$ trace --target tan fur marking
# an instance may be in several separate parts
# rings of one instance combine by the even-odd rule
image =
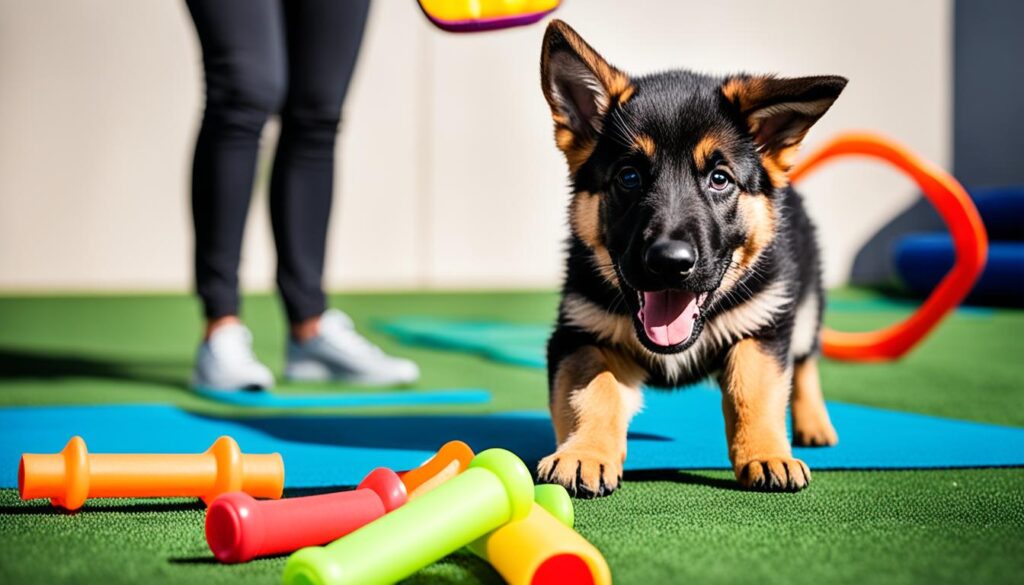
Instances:
[[[730,101],[736,104],[742,113],[746,114],[752,104],[757,103],[763,94],[765,89],[765,83],[769,78],[761,76],[757,77],[739,78],[729,79],[721,88],[723,95]]]
[[[642,406],[642,396],[639,389],[646,373],[633,360],[615,350],[593,347],[584,347],[560,362],[554,378],[551,401],[551,412],[559,447],[556,452],[541,461],[538,467],[539,476],[572,488],[579,488],[597,492],[602,483],[606,488],[613,489],[617,486],[626,452],[626,436],[630,420]],[[582,487],[577,485],[577,468],[583,483]]]
[[[799,147],[799,144],[795,144],[774,152],[761,152],[761,158],[762,164],[767,172],[772,185],[777,189],[781,189],[788,185],[789,181],[788,175],[794,164]]]
[[[741,193],[738,203],[739,213],[744,222],[749,235],[744,244],[733,251],[731,267],[726,271],[722,286],[723,290],[729,290],[756,262],[765,249],[771,244],[775,237],[776,227],[775,210],[771,199],[764,195],[757,195],[746,193]]]
[[[576,134],[567,126],[562,126],[556,125],[555,136],[557,146],[565,155],[570,172],[575,175],[583,164],[588,160],[596,146],[596,141]]]
[[[633,96],[635,92],[635,86],[630,84],[618,94],[617,99],[617,103],[621,106],[628,102]]]
[[[791,372],[785,371],[754,339],[745,339],[735,344],[729,353],[722,379],[723,404],[729,453],[737,478],[748,487],[775,489],[803,489],[809,480],[809,471],[803,462],[793,458],[786,435],[785,416],[790,389]]]
[[[707,163],[708,159],[714,151],[720,148],[718,138],[713,134],[707,134],[698,143],[693,150],[693,156],[696,168],[700,170],[704,169]]]
[[[728,79],[723,85],[721,89],[723,94],[727,100],[736,104],[739,105],[743,94],[744,86],[743,80],[738,78]]]
[[[636,150],[653,159],[656,153],[656,146],[654,140],[649,136],[645,134],[638,134],[634,139],[633,145]]]
[[[574,194],[570,210],[570,228],[592,251],[592,260],[595,267],[608,282],[618,285],[618,278],[615,272],[610,254],[603,243],[602,231],[600,225],[600,216],[601,194],[594,194],[585,191]]]
[[[626,424],[635,412],[627,412],[627,398],[622,394],[639,394],[638,388],[645,376],[644,370],[631,359],[617,351],[587,346],[561,361],[555,376],[552,403],[552,417],[555,422],[557,443],[562,444],[574,434],[582,441],[589,443],[602,442],[621,428],[624,434]],[[599,420],[603,423],[612,423],[611,427],[595,428],[587,423]]]
[[[600,212],[601,196],[583,190],[574,195],[570,212],[570,224],[573,232],[586,244],[593,249],[601,245]]]
[[[830,446],[838,443],[838,436],[830,420],[824,400],[816,358],[810,358],[794,367],[794,385],[790,409],[791,414],[794,444],[804,446]]]

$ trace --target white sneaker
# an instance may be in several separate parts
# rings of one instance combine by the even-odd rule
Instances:
[[[349,317],[340,311],[331,309],[325,312],[320,319],[318,335],[302,343],[289,339],[285,375],[289,379],[299,381],[322,381],[333,380],[366,385],[388,385],[412,383],[419,378],[419,367],[412,361],[387,355],[378,347],[360,335]]]
[[[209,338],[198,348],[192,386],[198,388],[225,391],[263,389],[270,389],[274,383],[273,375],[267,367],[258,361],[252,349],[252,334],[243,324],[229,324],[217,328]]]

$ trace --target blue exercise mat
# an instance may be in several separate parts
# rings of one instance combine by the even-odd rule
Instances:
[[[490,391],[471,389],[424,391],[401,390],[392,392],[319,394],[282,394],[266,391],[257,391],[227,392],[205,389],[196,389],[197,394],[208,399],[227,404],[255,408],[322,408],[326,407],[345,408],[393,407],[408,406],[443,406],[473,404],[488,404],[491,399]]]
[[[550,324],[515,324],[498,322],[462,321],[440,318],[409,316],[378,323],[378,328],[394,336],[406,344],[473,353],[499,362],[522,366],[544,368],[546,361],[545,352],[546,342],[551,330]]]
[[[281,452],[286,465],[286,488],[302,488],[356,485],[373,467],[386,466],[399,470],[417,466],[448,440],[461,439],[478,451],[495,446],[513,450],[531,465],[552,451],[555,444],[547,412],[444,416],[267,416],[224,418],[192,413],[167,405],[97,405],[87,406],[16,407],[0,409],[0,488],[17,485],[17,465],[22,452],[59,452],[72,435],[83,435],[90,451],[98,453],[178,453],[203,452],[219,435],[232,435],[246,453]],[[814,469],[907,469],[1012,466],[1024,466],[1024,429],[982,424],[832,402],[829,409],[840,436],[840,444],[832,448],[797,448],[794,452]],[[646,408],[631,425],[626,470],[679,469],[728,469],[719,392],[708,385],[675,392],[646,392]]]

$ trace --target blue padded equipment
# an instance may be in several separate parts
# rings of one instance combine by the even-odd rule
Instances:
[[[951,237],[945,234],[912,234],[902,238],[895,244],[894,259],[897,273],[906,287],[916,294],[927,295],[953,266],[955,253]],[[987,263],[982,274],[967,298],[968,302],[985,303],[1014,306],[1024,306],[1024,241],[991,241],[989,246]]]

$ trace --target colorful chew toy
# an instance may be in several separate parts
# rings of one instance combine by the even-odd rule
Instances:
[[[208,503],[221,494],[234,491],[243,491],[255,497],[278,498],[282,495],[284,479],[283,463],[279,454],[260,455],[242,454],[236,442],[230,437],[221,437],[203,454],[88,454],[83,438],[74,436],[60,454],[23,454],[19,468],[19,492],[22,499],[50,498],[52,503],[70,510],[77,510],[89,497],[199,497]]]
[[[385,468],[377,468],[367,475],[355,490],[350,491],[271,501],[258,501],[244,492],[233,492],[221,495],[210,505],[206,516],[205,531],[208,545],[216,558],[225,563],[240,563],[259,557],[291,552],[307,546],[320,545],[333,541],[363,526],[406,503],[405,487],[394,472]]]
[[[560,584],[601,585],[611,584],[610,570],[601,553],[573,529],[574,512],[571,500],[566,490],[558,485],[539,485],[534,488],[535,502],[526,518],[505,525],[468,545],[468,549],[486,561],[511,585],[556,585]],[[402,479],[408,489],[411,485],[418,495],[423,495],[464,470],[473,456],[472,448],[459,441],[453,441],[446,444],[430,459],[418,468],[403,474]]]
[[[600,552],[573,529],[574,515],[572,503],[565,489],[558,485],[537,485],[535,489],[535,504],[527,517],[507,524],[470,544],[468,548],[475,554],[490,563],[509,585],[611,585],[610,569]]]
[[[866,156],[888,162],[914,180],[945,222],[951,234],[956,252],[956,263],[917,311],[905,320],[876,331],[866,332],[840,332],[827,328],[823,329],[823,350],[826,356],[837,359],[856,361],[892,360],[901,357],[917,344],[968,294],[984,268],[987,256],[988,244],[986,232],[977,209],[964,189],[952,176],[889,139],[866,133],[852,133],[839,136],[803,160],[791,172],[791,181],[795,183],[827,160],[849,156]]]
[[[419,467],[401,474],[401,480],[405,487],[409,499],[412,500],[457,475],[466,469],[474,456],[472,449],[465,443],[461,441],[450,441],[442,446],[437,453]]]
[[[290,557],[285,567],[283,582],[287,585],[370,585],[395,583],[507,523],[527,517],[535,500],[532,479],[525,465],[513,453],[500,449],[490,449],[476,456],[467,470],[407,504],[325,547],[311,547],[300,550]]]
[[[560,0],[419,0],[420,7],[429,20],[440,29],[450,32],[479,32],[528,25],[538,21],[558,7]]]

